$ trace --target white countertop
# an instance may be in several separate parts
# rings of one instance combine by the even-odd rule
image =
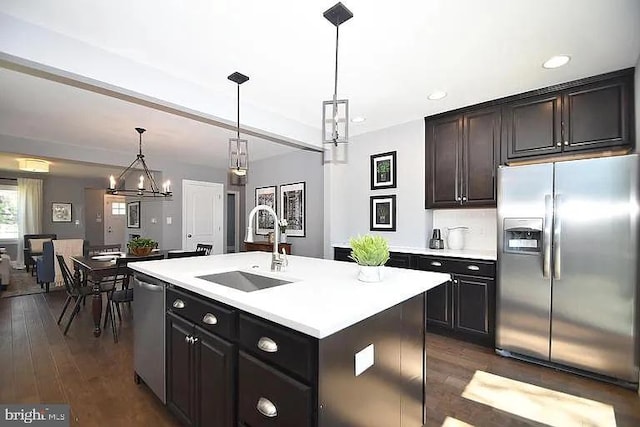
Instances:
[[[448,249],[434,249],[410,247],[394,246],[389,246],[389,250],[392,252],[397,252],[417,254],[438,256],[463,258],[483,260],[497,260],[497,250],[482,250],[464,249],[460,250]],[[333,243],[331,247],[350,248],[349,243]]]
[[[358,266],[353,263],[295,256],[288,256],[289,265],[286,272],[270,272],[271,252],[245,252],[241,253],[150,261],[128,264],[133,269],[202,295],[280,324],[314,337],[321,339],[426,291],[450,279],[448,274],[384,267],[384,281],[377,283],[367,283],[357,280]],[[241,270],[260,275],[289,280],[293,283],[250,292],[245,292],[197,278],[199,276],[234,270]]]

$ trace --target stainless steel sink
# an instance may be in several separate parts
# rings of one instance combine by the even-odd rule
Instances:
[[[227,272],[196,277],[198,278],[246,292],[250,292],[291,283],[291,281],[262,276],[242,271],[231,271]]]

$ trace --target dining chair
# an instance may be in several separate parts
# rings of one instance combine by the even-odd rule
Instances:
[[[213,247],[214,246],[210,244],[206,244],[198,243],[196,247],[196,251],[200,251],[205,252],[205,255],[210,255],[212,251]]]
[[[93,288],[90,286],[82,286],[80,282],[75,278],[65,261],[63,255],[56,255],[62,274],[67,297],[57,322],[59,325],[71,301],[74,299],[75,303],[64,330],[64,335],[66,335],[72,322],[80,308],[80,304],[89,296],[93,294]],[[101,293],[105,293],[112,290],[112,285],[108,283],[102,284],[101,282]]]
[[[197,251],[179,251],[173,252],[169,251],[167,254],[167,258],[169,259],[176,258],[181,258],[199,256],[203,256],[207,255],[205,251],[201,251],[195,250]]]
[[[108,298],[107,308],[103,328],[106,328],[107,321],[110,317],[114,341],[116,344],[118,341],[118,334],[115,320],[114,311],[117,313],[119,321],[122,321],[121,313],[119,305],[123,303],[128,303],[132,302],[134,297],[133,288],[129,288],[130,271],[128,267],[128,263],[133,262],[138,262],[154,260],[159,260],[164,258],[164,254],[156,254],[152,255],[135,257],[123,257],[116,259],[116,271],[111,283],[111,291],[107,294]],[[120,289],[116,288],[120,285]]]

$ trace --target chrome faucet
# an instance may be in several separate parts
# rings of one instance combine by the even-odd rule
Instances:
[[[266,210],[274,219],[274,241],[271,266],[271,271],[282,271],[284,266],[285,268],[287,264],[286,254],[285,254],[283,249],[283,254],[278,253],[279,221],[276,212],[270,207],[266,205],[258,205],[252,209],[249,215],[249,222],[245,239],[245,243],[252,243],[254,230],[253,225],[253,221],[256,214],[259,210]]]

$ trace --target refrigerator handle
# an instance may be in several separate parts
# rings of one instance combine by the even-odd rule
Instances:
[[[552,195],[545,195],[545,213],[543,235],[543,278],[550,278],[551,260],[551,232],[552,224],[553,210]]]
[[[553,267],[553,279],[561,279],[561,226],[562,228],[560,211],[561,195],[557,194],[555,195],[554,206],[553,237],[554,245],[553,252],[554,256]]]

